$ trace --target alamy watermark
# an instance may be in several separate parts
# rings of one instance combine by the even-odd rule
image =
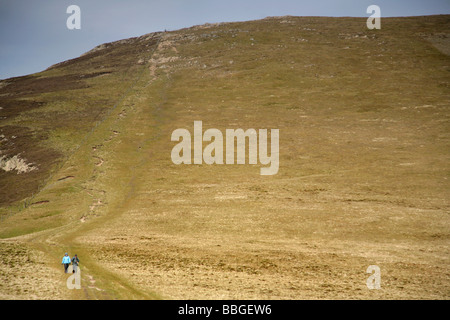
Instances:
[[[192,148],[193,150],[193,164],[235,164],[235,144],[236,146],[236,164],[246,164],[246,141],[248,138],[248,164],[258,164],[258,158],[260,164],[269,166],[260,169],[260,175],[275,175],[279,169],[279,129],[270,129],[270,155],[268,155],[268,129],[259,129],[258,132],[254,129],[226,129],[225,134],[225,160],[223,151],[224,145],[224,137],[220,130],[213,128],[207,129],[203,134],[202,121],[194,121],[193,146],[191,140],[191,133],[186,129],[181,128],[174,130],[171,136],[171,141],[180,141],[173,148],[171,154],[171,159],[174,164],[192,164]],[[206,146],[203,150],[203,142],[211,142]]]
[[[366,282],[366,285],[368,289],[380,289],[381,287],[381,271],[379,266],[375,265],[371,265],[367,268],[366,273],[372,274],[368,278]]]
[[[71,6],[67,7],[66,13],[71,15],[67,18],[66,23],[67,28],[70,30],[77,29],[81,29],[81,10],[79,6],[75,5],[69,5]]]
[[[367,20],[366,24],[369,30],[370,29],[381,29],[381,10],[379,6],[375,5],[370,5],[367,9],[367,13],[370,14],[372,14]]]
[[[81,270],[79,266],[78,265],[74,273],[70,276],[68,278],[66,282],[67,288],[70,289],[81,289]],[[69,266],[69,273],[72,273],[72,266]]]

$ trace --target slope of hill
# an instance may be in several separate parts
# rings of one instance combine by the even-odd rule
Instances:
[[[1,151],[1,235],[0,298],[162,299],[276,299],[395,298],[448,299],[450,290],[449,249],[449,74],[448,37],[450,33],[450,16],[384,18],[381,30],[367,30],[364,19],[286,16],[246,22],[210,24],[169,32],[155,33],[102,45],[78,58],[61,63],[37,74],[0,81]],[[182,127],[193,133],[193,121],[202,121],[204,131],[213,127],[224,133],[227,129],[280,129],[279,173],[271,176],[260,176],[261,164],[223,165],[176,165],[171,161],[172,131]],[[68,290],[60,262],[66,252],[77,253],[81,260],[82,290]],[[381,270],[381,290],[369,290],[366,285],[368,265],[378,265]]]

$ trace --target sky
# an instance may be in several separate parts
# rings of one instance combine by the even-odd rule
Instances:
[[[242,21],[260,19],[270,16],[279,16],[288,15],[299,16],[368,17],[367,8],[374,4],[381,8],[381,17],[429,15],[436,14],[450,14],[450,0],[32,0],[0,0],[0,79],[4,79],[39,72],[56,63],[77,57],[100,44],[137,36],[157,31],[174,30],[206,23]],[[66,23],[71,14],[66,12],[69,5],[77,5],[80,9],[81,29],[68,29]]]

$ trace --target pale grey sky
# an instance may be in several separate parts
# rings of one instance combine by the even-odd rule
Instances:
[[[298,16],[345,16],[368,17],[366,10],[369,5],[375,4],[380,7],[382,17],[442,14],[450,14],[450,0],[146,0],[0,0],[0,79],[23,75],[42,71],[52,64],[76,57],[100,44],[162,30],[174,30],[204,23],[240,21],[259,19],[269,16],[291,15]],[[69,16],[66,12],[67,6],[74,4],[81,8],[81,30],[68,30],[65,22]]]

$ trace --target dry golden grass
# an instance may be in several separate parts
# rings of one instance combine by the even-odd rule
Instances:
[[[149,63],[137,65],[147,70],[118,106],[70,158],[36,199],[49,201],[28,208],[4,220],[0,226],[2,238],[14,236],[14,254],[8,241],[1,242],[8,260],[29,252],[42,256],[46,272],[17,280],[11,268],[2,266],[3,285],[0,290],[3,298],[153,299],[448,299],[450,294],[448,193],[449,187],[449,58],[426,39],[438,33],[449,33],[449,16],[384,19],[382,30],[367,31],[364,19],[281,17],[248,22],[202,26],[162,34],[159,44]],[[172,131],[178,128],[193,130],[194,120],[203,120],[203,128],[280,129],[280,170],[276,176],[259,176],[260,165],[174,165],[170,159]],[[83,290],[66,290],[56,271],[64,251],[78,254],[81,260]],[[378,265],[381,270],[381,290],[369,290],[366,286],[368,265]],[[36,289],[18,290],[38,279],[59,288],[51,293],[38,295]],[[21,260],[16,263],[25,266],[29,262]]]

